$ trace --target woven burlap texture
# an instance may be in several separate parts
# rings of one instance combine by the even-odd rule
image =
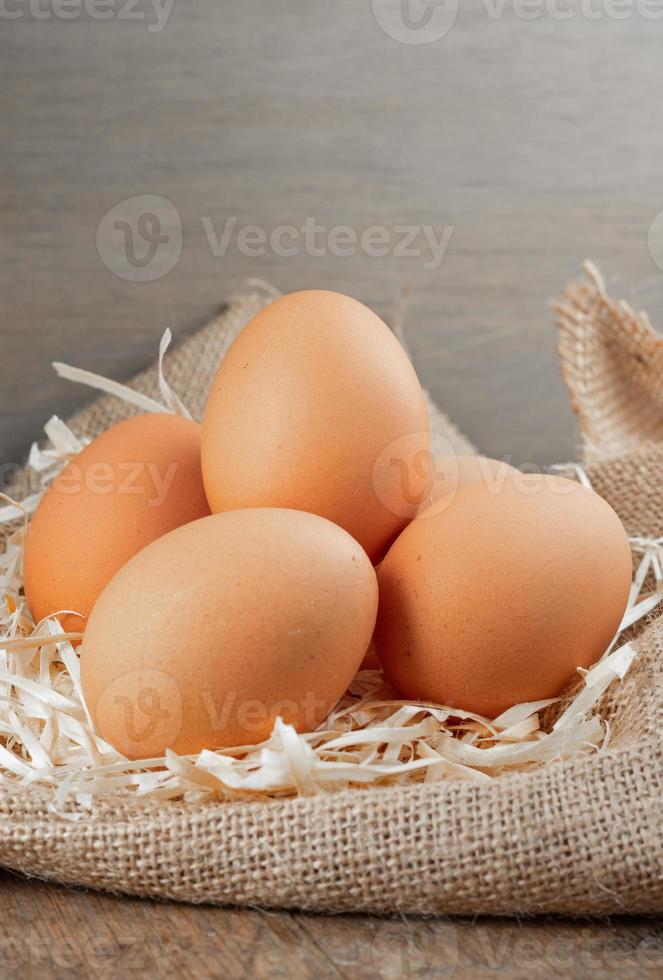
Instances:
[[[0,791],[0,862],[5,866],[49,879],[130,894],[204,902],[341,911],[496,914],[653,912],[663,910],[663,844],[660,824],[663,784],[662,620],[650,624],[637,641],[639,658],[624,682],[611,687],[600,708],[615,734],[609,750],[480,784],[457,782],[351,791],[328,796],[264,802],[189,805],[172,802],[141,802],[127,797],[101,798],[77,821],[53,815],[48,791],[15,785]],[[663,516],[663,445],[657,445],[650,429],[642,446],[631,428],[628,455],[618,459],[602,441],[607,416],[595,365],[614,370],[605,377],[605,389],[619,406],[622,384],[647,401],[649,386],[625,375],[614,346],[634,344],[631,334],[623,338],[595,279],[569,293],[582,299],[584,313],[566,317],[562,330],[562,356],[584,427],[597,402],[601,423],[592,428],[592,458],[586,468],[597,489],[617,508],[631,533],[660,535]],[[264,303],[260,296],[241,296],[209,326],[177,349],[166,362],[170,381],[199,415],[215,366],[239,328]],[[102,397],[71,421],[78,433],[94,434],[128,413],[118,400]],[[462,453],[472,448],[432,405],[433,427]],[[154,370],[135,380],[140,389],[156,395]],[[647,334],[642,339],[643,374],[651,355]],[[589,360],[584,352],[588,335],[593,337]]]
[[[603,278],[593,264],[588,262],[584,267],[586,278],[569,286],[557,307],[560,351],[563,374],[579,419],[583,441],[583,455],[586,461],[600,461],[621,456],[663,443],[663,339],[653,328],[646,312],[635,313],[624,300],[614,301],[608,296]]]

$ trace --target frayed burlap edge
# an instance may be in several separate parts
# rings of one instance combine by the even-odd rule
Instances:
[[[563,377],[569,390],[572,406],[579,419],[585,462],[598,462],[645,449],[663,443],[663,338],[654,330],[645,311],[635,313],[624,300],[615,301],[608,297],[602,275],[590,261],[584,264],[585,279],[570,284],[557,306],[558,343]]]

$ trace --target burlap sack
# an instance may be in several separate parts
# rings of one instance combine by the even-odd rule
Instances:
[[[663,910],[663,843],[660,823],[663,783],[662,620],[652,623],[638,639],[639,658],[624,682],[609,689],[601,708],[615,734],[609,750],[478,785],[462,782],[350,791],[330,796],[266,802],[192,805],[103,798],[81,819],[73,821],[52,815],[47,791],[18,786],[0,791],[0,862],[5,866],[49,879],[131,894],[204,902],[327,910],[483,914],[656,912]],[[663,399],[649,380],[656,375],[656,345],[642,320],[638,332],[629,327],[631,315],[611,306],[596,282],[571,290],[561,317],[562,353],[567,377],[591,447],[590,477],[599,491],[617,508],[631,533],[660,535],[663,524],[663,445],[657,445],[656,432],[663,434]],[[253,296],[239,299],[211,325],[172,354],[167,368],[171,382],[199,412],[214,368],[233,335],[263,301]],[[127,413],[117,401],[103,397],[74,419],[78,432],[95,433]],[[433,425],[462,452],[471,448],[432,406]],[[149,371],[137,380],[143,391],[154,391],[154,373]],[[610,401],[619,407],[612,430]],[[650,419],[658,411],[659,429]]]

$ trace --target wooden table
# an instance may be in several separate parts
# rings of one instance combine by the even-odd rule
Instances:
[[[652,920],[628,918],[607,923],[534,920],[378,918],[345,915],[329,916],[256,910],[226,910],[124,899],[68,890],[6,875],[0,879],[0,973],[9,980],[57,976],[107,978],[139,976],[185,978],[285,978],[291,980],[342,978],[387,980],[448,978],[476,980],[501,976],[522,980],[546,980],[557,974],[571,980],[590,978],[659,978],[663,971],[663,929]]]
[[[557,367],[550,303],[589,255],[605,270],[612,291],[649,310],[655,323],[663,313],[663,274],[648,249],[649,225],[663,207],[662,23],[639,16],[525,20],[507,3],[503,17],[490,19],[485,4],[464,5],[451,32],[428,45],[392,40],[373,14],[370,1],[278,0],[175,2],[164,29],[157,32],[153,5],[139,0],[133,20],[118,16],[119,1],[107,20],[33,16],[26,1],[6,2],[22,16],[0,23],[0,166],[2,341],[0,400],[0,452],[5,466],[19,461],[51,412],[66,415],[89,395],[56,379],[49,366],[56,357],[123,379],[154,356],[164,325],[184,337],[250,277],[265,278],[284,290],[315,286],[349,291],[387,316],[409,287],[409,338],[419,373],[439,402],[482,450],[523,464],[564,460],[574,455],[575,430]],[[445,976],[455,962],[457,976],[526,976],[661,975],[661,934],[653,923],[623,920],[611,926],[544,922],[425,923],[186,908],[74,893],[5,875],[0,880],[0,949],[7,976],[86,975],[283,976]],[[159,234],[169,240],[153,247],[172,269],[156,279],[141,257]],[[426,228],[449,246],[438,263],[427,244]],[[140,194],[165,199],[138,210],[123,202]],[[154,208],[161,226],[145,225],[138,236],[137,215]],[[403,255],[405,225],[416,230],[415,255]],[[451,936],[458,954],[445,966],[444,952]],[[134,253],[120,247],[125,230],[134,236]],[[361,243],[361,234],[377,224],[377,238]],[[219,239],[225,228],[233,233],[224,254]],[[305,239],[306,221],[323,229]],[[663,264],[663,240],[653,251]]]

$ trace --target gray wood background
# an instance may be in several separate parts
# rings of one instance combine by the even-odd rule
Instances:
[[[51,412],[67,413],[90,395],[54,376],[49,363],[57,357],[124,379],[154,356],[165,324],[181,337],[198,326],[251,276],[270,280],[283,290],[315,286],[346,290],[388,316],[404,287],[412,289],[408,314],[410,340],[419,374],[451,416],[484,451],[520,462],[562,461],[574,453],[575,429],[557,366],[550,304],[588,255],[598,261],[614,291],[649,309],[655,323],[663,314],[663,274],[650,257],[647,239],[650,222],[663,206],[662,21],[648,21],[634,11],[625,19],[521,19],[508,2],[503,17],[491,20],[484,2],[464,5],[451,32],[432,44],[397,43],[380,28],[368,0],[204,0],[176,1],[161,32],[151,3],[139,1],[136,20],[117,16],[125,0],[117,0],[112,18],[34,19],[25,0],[6,0],[22,17],[0,20],[0,164],[1,252],[0,452],[4,461],[19,461]],[[307,216],[330,228],[407,225],[454,228],[446,255],[437,269],[425,268],[430,256],[312,255],[301,245],[295,256],[245,254],[234,237],[224,257],[212,254],[202,219],[208,219],[219,236],[228,217],[272,231],[281,224],[301,225]],[[107,269],[94,245],[100,219],[118,202],[144,193],[167,198],[178,211],[183,229],[182,254],[174,269],[156,281],[130,282]]]

